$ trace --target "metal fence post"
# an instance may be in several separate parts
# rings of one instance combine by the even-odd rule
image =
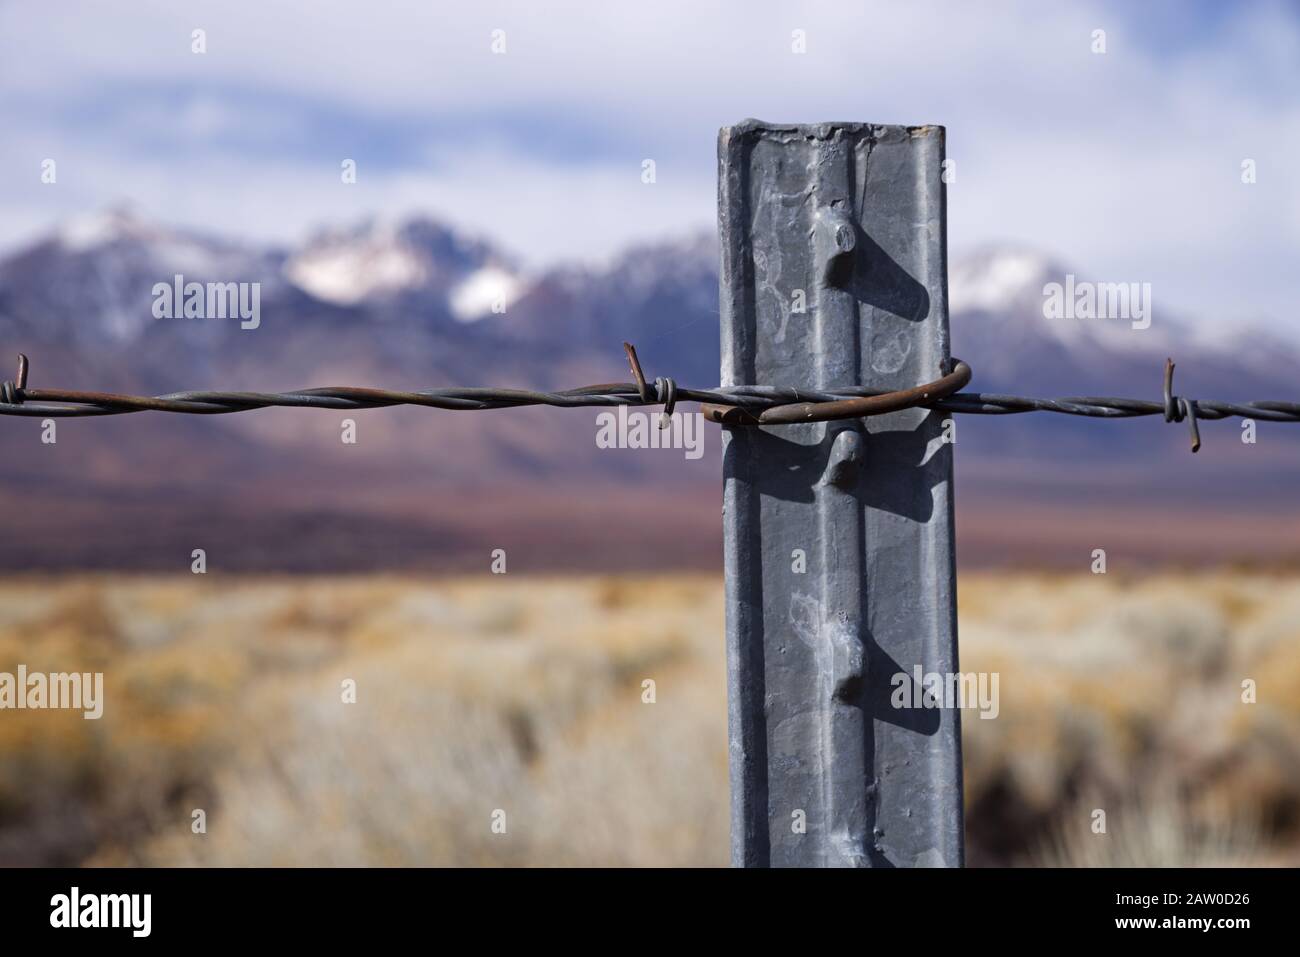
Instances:
[[[764,427],[724,426],[724,500],[733,864],[744,866],[961,866],[963,859],[959,712],[954,709],[893,706],[900,693],[923,700],[913,672],[949,674],[957,672],[951,450],[940,413],[915,409],[867,419]],[[863,124],[779,125],[750,121],[721,130],[719,142],[719,226],[721,242],[722,384],[896,389],[932,380],[948,362],[943,128]]]

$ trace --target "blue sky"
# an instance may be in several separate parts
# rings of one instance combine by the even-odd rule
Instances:
[[[949,190],[949,237],[954,252],[998,241],[1044,250],[1078,271],[1111,281],[1149,281],[1158,305],[1214,322],[1262,321],[1293,332],[1300,238],[1300,7],[1283,3],[746,3],[493,3],[175,2],[87,3],[0,3],[0,105],[7,129],[0,139],[0,246],[12,247],[81,214],[127,201],[148,216],[260,242],[294,242],[321,226],[423,211],[494,240],[534,268],[563,260],[604,258],[636,242],[713,227],[716,128],[748,116],[787,121],[838,119],[944,124],[957,175]],[[341,184],[340,163],[349,157],[359,164],[356,185]],[[40,183],[41,161],[57,162],[57,184]],[[1241,183],[1242,160],[1256,160],[1257,183]],[[206,30],[207,53],[190,52],[194,28]],[[656,161],[657,183],[640,182],[645,158]],[[805,31],[807,53],[791,52],[795,29]],[[506,54],[490,50],[496,29],[505,31]],[[1106,53],[1091,52],[1097,29],[1106,30]]]

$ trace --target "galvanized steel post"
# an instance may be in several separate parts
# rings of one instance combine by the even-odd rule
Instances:
[[[951,447],[939,412],[910,409],[866,419],[784,425],[724,427],[725,541],[733,863],[742,866],[961,866],[963,859],[959,712],[952,708],[916,706],[927,699],[916,675],[957,673]],[[900,389],[928,381],[946,369],[949,358],[943,128],[859,124],[777,125],[751,121],[721,130],[719,141],[719,227],[721,242],[722,384]]]

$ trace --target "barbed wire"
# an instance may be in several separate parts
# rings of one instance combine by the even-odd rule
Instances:
[[[1124,419],[1163,414],[1165,422],[1190,422],[1193,453],[1200,448],[1198,421],[1238,417],[1265,421],[1300,423],[1300,403],[1281,401],[1226,402],[1183,398],[1172,393],[1174,362],[1167,359],[1161,401],[1101,396],[1046,398],[958,391],[971,381],[971,369],[965,362],[953,358],[939,380],[910,389],[890,392],[844,387],[829,391],[759,385],[694,389],[682,387],[669,377],[646,380],[633,345],[623,343],[635,382],[598,384],[556,392],[485,387],[450,388],[410,391],[349,387],[323,387],[272,393],[239,391],[187,391],[155,396],[28,388],[29,359],[20,354],[16,379],[0,383],[0,415],[51,418],[110,416],[148,411],[206,415],[229,414],[273,407],[354,410],[410,405],[457,411],[477,411],[542,405],[563,408],[663,405],[661,426],[666,425],[678,401],[698,402],[707,418],[725,425],[769,425],[863,417],[915,407],[957,414],[1001,415],[1046,412],[1093,418]]]

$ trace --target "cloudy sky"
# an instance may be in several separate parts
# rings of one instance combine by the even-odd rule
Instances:
[[[1041,249],[1096,279],[1152,282],[1155,302],[1215,322],[1262,321],[1294,331],[1300,238],[1300,5],[1277,2],[987,3],[558,2],[554,3],[218,2],[0,2],[0,247],[10,248],[88,211],[128,202],[145,215],[261,242],[293,242],[323,225],[426,211],[496,241],[531,266],[607,256],[630,243],[713,227],[717,127],[749,116],[782,121],[852,120],[945,124],[957,175],[949,190],[949,242],[956,252],[991,242]],[[57,183],[41,184],[42,160],[57,161]],[[341,183],[340,163],[356,160],[357,184]],[[645,158],[656,160],[657,183],[640,182]],[[206,30],[206,54],[190,51],[196,28]],[[1241,182],[1245,159],[1255,160],[1257,183]],[[792,53],[793,30],[804,30],[807,53]],[[504,30],[505,54],[492,53],[493,30]],[[1093,53],[1095,30],[1105,30],[1106,53]]]

